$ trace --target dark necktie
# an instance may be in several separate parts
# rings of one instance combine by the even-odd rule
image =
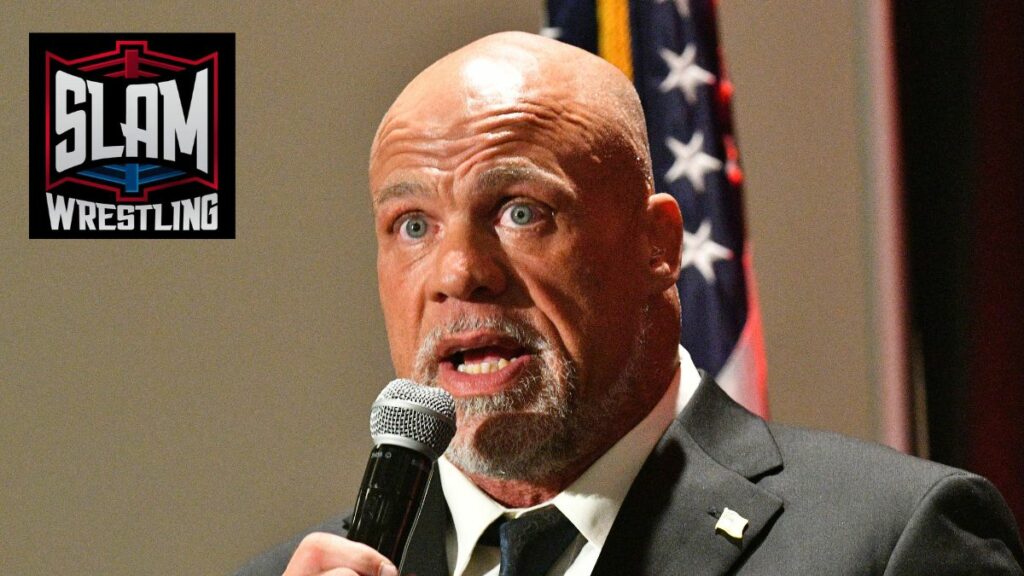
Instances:
[[[569,520],[553,505],[524,514],[516,519],[499,518],[481,535],[480,544],[500,546],[500,576],[544,576],[550,568],[579,533]]]

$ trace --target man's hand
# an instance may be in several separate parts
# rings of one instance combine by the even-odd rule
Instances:
[[[308,535],[301,542],[292,556],[282,576],[398,576],[397,568],[384,556],[369,546],[332,534],[316,532]]]

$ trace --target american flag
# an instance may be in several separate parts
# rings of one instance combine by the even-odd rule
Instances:
[[[541,33],[601,55],[632,78],[645,110],[656,190],[673,194],[680,206],[684,218],[683,267],[678,284],[682,303],[681,341],[699,368],[711,373],[731,396],[755,412],[767,417],[766,364],[749,246],[746,240],[741,191],[743,179],[731,123],[731,85],[726,78],[718,43],[713,0],[547,0],[547,24]]]

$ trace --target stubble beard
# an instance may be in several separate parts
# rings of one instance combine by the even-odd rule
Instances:
[[[646,305],[641,312],[641,328],[634,339],[627,362],[609,387],[589,402],[581,400],[579,373],[576,363],[560,348],[553,345],[523,318],[463,318],[434,330],[425,338],[416,362],[416,375],[422,384],[438,387],[436,361],[432,360],[436,342],[445,336],[463,331],[484,329],[501,333],[513,339],[523,348],[534,351],[538,359],[512,387],[497,394],[455,400],[457,416],[461,426],[470,422],[474,432],[457,433],[445,454],[448,460],[465,473],[500,479],[539,482],[560,476],[560,472],[587,458],[603,443],[603,431],[631,399],[631,391],[645,359],[648,317]]]

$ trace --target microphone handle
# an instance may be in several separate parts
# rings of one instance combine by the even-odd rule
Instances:
[[[348,539],[369,545],[390,559],[395,565],[400,567],[406,545],[422,503],[433,468],[433,459],[415,450],[390,444],[382,444],[374,447],[371,452],[356,501],[351,526],[347,534]]]

